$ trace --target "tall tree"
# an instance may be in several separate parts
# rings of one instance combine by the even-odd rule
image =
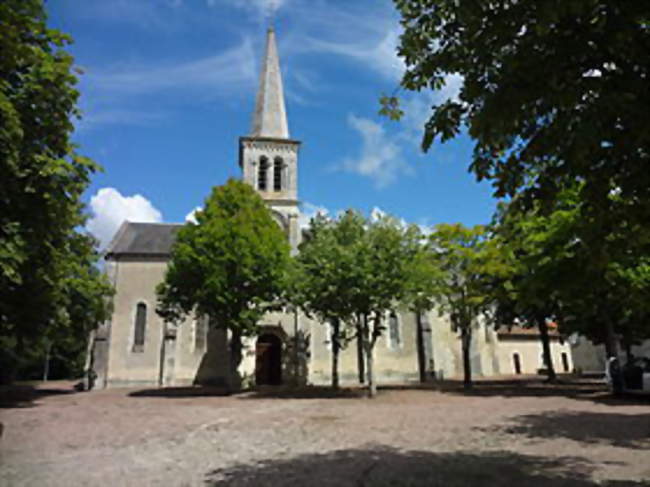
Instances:
[[[530,324],[538,328],[542,345],[544,362],[549,380],[554,381],[556,377],[551,351],[548,319],[558,317],[560,305],[563,299],[562,288],[582,278],[574,272],[572,262],[580,248],[581,243],[577,236],[580,208],[576,186],[561,194],[552,212],[545,214],[540,204],[535,204],[530,208],[523,207],[517,199],[500,206],[495,217],[494,230],[504,258],[509,264],[505,275],[500,283],[501,289],[497,303],[499,314],[510,319],[517,318],[525,324]]]
[[[411,275],[413,260],[419,249],[421,238],[419,230],[415,225],[406,228],[389,215],[367,221],[365,232],[355,248],[357,266],[349,281],[348,295],[356,311],[364,354],[369,396],[375,396],[377,387],[374,368],[374,346],[385,328],[383,322],[386,316],[409,297],[408,279]]]
[[[230,363],[229,385],[234,389],[240,386],[237,370],[242,358],[242,337],[257,334],[259,322],[266,312],[275,308],[286,284],[290,258],[287,238],[260,197],[251,186],[238,180],[230,179],[226,184],[215,188],[205,202],[203,210],[196,212],[196,223],[187,223],[177,234],[164,280],[158,287],[158,313],[169,322],[178,322],[192,312],[210,317],[210,323],[231,333],[229,349]]]
[[[322,216],[312,219],[305,241],[300,245],[299,252],[295,260],[295,271],[293,275],[291,300],[300,306],[309,315],[314,316],[322,323],[329,323],[329,334],[328,339],[331,345],[332,359],[331,381],[334,389],[339,388],[339,353],[347,344],[352,335],[349,324],[353,322],[355,310],[347,294],[349,286],[348,278],[356,271],[357,262],[354,250],[365,231],[364,227],[365,221],[358,213],[348,212],[335,221]]]
[[[460,331],[465,388],[472,388],[472,373],[470,352],[471,348],[473,328],[492,311],[496,298],[495,283],[509,270],[501,255],[501,250],[494,239],[489,239],[485,227],[479,226],[468,228],[460,224],[439,224],[430,236],[430,242],[435,253],[437,265],[441,272],[437,285],[437,292],[440,312],[449,314],[453,325]]]
[[[425,382],[427,378],[426,373],[427,368],[425,346],[424,314],[435,307],[438,287],[438,283],[442,277],[442,272],[437,263],[436,254],[433,250],[431,245],[427,245],[425,236],[420,235],[421,241],[419,242],[412,240],[410,244],[409,258],[406,269],[405,289],[403,302],[416,316],[416,341],[418,356],[418,363],[421,382]],[[413,237],[418,238],[417,232]]]
[[[519,199],[531,207],[537,201],[545,212],[551,211],[565,188],[580,182],[582,262],[581,272],[601,287],[582,308],[586,311],[609,301],[616,291],[609,286],[611,269],[623,254],[642,259],[637,230],[650,220],[650,135],[646,127],[646,107],[650,105],[650,57],[650,3],[609,0],[472,2],[449,0],[395,0],[404,30],[398,49],[407,66],[401,85],[408,90],[440,89],[452,75],[460,79],[460,91],[435,104],[421,144],[426,151],[437,138],[444,142],[466,129],[475,142],[470,169],[479,178],[493,181],[497,196],[520,194]],[[606,329],[608,354],[616,354],[614,309],[607,305],[598,315],[602,327]],[[394,117],[401,116],[397,98],[383,97],[384,112]]]
[[[650,4],[646,2],[621,2],[617,0],[575,0],[474,2],[451,0],[395,0],[403,29],[398,50],[407,67],[401,85],[408,90],[440,89],[451,76],[460,76],[460,91],[435,104],[421,144],[426,151],[437,137],[444,141],[455,136],[465,127],[475,143],[471,169],[478,177],[492,179],[499,195],[512,195],[521,190],[536,199],[553,197],[565,183],[578,179],[585,182],[581,189],[585,202],[595,210],[602,210],[611,189],[616,188],[626,200],[634,203],[630,217],[646,222],[650,217],[650,173],[647,169],[650,157],[650,134],[647,129],[647,108],[650,104],[650,20]],[[395,98],[384,97],[385,112],[399,116]]]
[[[80,238],[78,230],[85,222],[81,197],[98,165],[79,155],[71,139],[74,118],[79,116],[77,104],[79,94],[75,88],[78,73],[65,47],[72,41],[69,36],[47,27],[42,0],[7,0],[0,3],[0,138],[0,171],[2,178],[0,189],[0,339],[13,343],[20,354],[39,339],[64,315],[71,300],[70,275],[70,262],[93,266],[85,257],[92,248],[84,247],[80,261],[76,259],[76,247]],[[87,267],[82,272],[94,283],[99,282]],[[95,291],[102,292],[99,284]]]

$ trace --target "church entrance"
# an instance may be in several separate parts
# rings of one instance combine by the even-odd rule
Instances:
[[[256,356],[255,373],[256,385],[280,385],[282,382],[282,343],[280,338],[273,334],[264,334],[257,339],[256,348]]]

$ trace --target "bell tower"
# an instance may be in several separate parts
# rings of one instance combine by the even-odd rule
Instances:
[[[239,164],[242,169],[244,181],[255,188],[271,209],[276,220],[286,232],[293,252],[295,252],[300,241],[300,231],[298,223],[299,212],[297,194],[297,167],[300,142],[290,138],[288,127],[281,74],[274,30],[269,28],[267,34],[265,57],[263,61],[252,124],[252,130],[249,136],[240,137],[239,148]]]

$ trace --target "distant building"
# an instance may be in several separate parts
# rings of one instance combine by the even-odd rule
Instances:
[[[154,386],[225,383],[230,375],[226,331],[211,329],[206,318],[192,315],[179,325],[166,324],[156,313],[156,285],[162,281],[179,224],[127,223],[121,226],[106,252],[106,269],[115,289],[112,318],[96,332],[93,359],[98,387],[115,386]],[[239,163],[245,181],[256,189],[269,206],[277,223],[284,229],[294,252],[300,241],[298,190],[298,159],[300,142],[290,138],[285,107],[281,73],[273,29],[269,30],[251,134],[240,138]],[[244,383],[273,384],[298,382],[326,383],[330,381],[331,355],[327,324],[318,323],[299,313],[279,312],[265,315],[259,336],[246,340],[243,361],[238,371],[233,371]],[[376,378],[380,382],[403,382],[435,377],[449,378],[462,374],[462,360],[459,336],[448,317],[431,312],[418,316],[413,313],[398,310],[386,317],[387,329],[375,347]],[[476,324],[471,352],[472,369],[476,376],[492,376],[500,374],[535,373],[542,367],[541,346],[535,333],[518,329],[497,332],[483,324]],[[340,375],[342,383],[359,381],[357,343],[353,341],[340,355]],[[570,349],[555,332],[552,336],[552,349],[557,371],[571,370]]]

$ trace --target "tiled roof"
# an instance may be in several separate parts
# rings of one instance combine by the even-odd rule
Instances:
[[[171,248],[175,240],[176,232],[184,225],[180,224],[140,223],[124,222],[109,245],[106,252],[106,258],[115,255],[139,255],[166,256],[170,254]]]
[[[497,331],[499,337],[515,337],[519,336],[524,337],[539,337],[539,329],[535,326],[529,326],[513,325],[511,326],[502,326]],[[548,322],[549,336],[554,337],[559,337],[560,335],[557,329],[557,324],[554,322]]]

